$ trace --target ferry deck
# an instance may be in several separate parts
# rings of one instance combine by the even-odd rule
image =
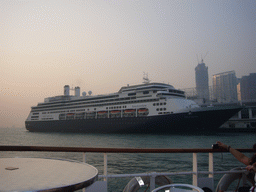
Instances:
[[[80,153],[83,157],[83,161],[86,162],[86,153],[99,153],[103,154],[104,161],[103,170],[103,174],[99,175],[97,181],[86,189],[83,189],[83,191],[90,192],[94,192],[98,191],[107,192],[108,190],[108,179],[113,178],[135,178],[139,181],[138,179],[145,177],[149,177],[149,183],[141,183],[140,188],[147,184],[150,191],[154,190],[156,187],[156,178],[160,176],[168,176],[173,177],[179,175],[190,175],[192,178],[192,185],[197,186],[201,188],[206,188],[211,191],[215,191],[216,185],[214,182],[214,177],[219,174],[225,174],[230,173],[234,174],[241,173],[245,173],[246,169],[219,171],[214,171],[214,164],[213,153],[226,153],[227,151],[220,149],[160,149],[154,149],[146,148],[142,149],[128,148],[92,148],[70,147],[29,146],[9,146],[0,145],[0,151],[16,151],[23,152],[27,151],[38,152],[70,152]],[[192,170],[182,170],[178,172],[168,172],[168,170],[165,172],[155,172],[153,169],[152,172],[147,173],[125,174],[108,174],[108,169],[110,168],[108,165],[108,156],[112,154],[120,154],[125,153],[129,154],[136,153],[172,153],[181,154],[188,153],[192,155],[192,161],[193,166]],[[208,154],[208,171],[201,171],[198,165],[198,161],[197,157],[199,153],[203,153]],[[236,149],[242,152],[253,152],[253,149]],[[243,180],[242,185],[245,185],[246,181]],[[129,190],[124,190],[125,192],[129,192]]]

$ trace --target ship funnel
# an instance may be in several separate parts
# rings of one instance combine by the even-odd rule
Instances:
[[[80,87],[75,87],[75,96],[80,96]]]
[[[64,88],[64,96],[69,96],[69,92],[70,88],[69,85],[65,85]]]

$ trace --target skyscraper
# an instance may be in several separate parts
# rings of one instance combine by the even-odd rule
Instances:
[[[241,80],[240,81],[240,92],[241,98],[240,96],[241,101],[249,101],[256,100],[256,73],[250,73],[250,75],[248,76],[242,76]]]
[[[227,71],[229,72],[225,72],[213,75],[213,90],[214,98],[217,102],[222,103],[236,102],[237,100],[237,80],[236,76],[235,71]]]
[[[199,99],[203,99],[204,102],[208,100],[209,100],[209,86],[208,71],[208,67],[205,66],[205,64],[202,58],[202,62],[197,65],[195,69],[196,85],[196,87],[197,95]]]

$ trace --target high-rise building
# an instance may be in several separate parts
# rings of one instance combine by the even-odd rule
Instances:
[[[197,96],[199,99],[203,99],[204,102],[208,100],[209,100],[209,84],[208,73],[208,69],[202,59],[202,62],[197,65],[195,69],[196,85]]]
[[[238,102],[237,101],[237,80],[236,76],[235,71],[227,71],[229,72],[225,72],[213,75],[213,92],[214,98],[217,102],[222,103]]]
[[[240,96],[239,100],[244,101],[251,101],[256,100],[256,73],[250,73],[250,75],[248,76],[242,76],[241,80],[240,81],[240,90],[239,94]]]

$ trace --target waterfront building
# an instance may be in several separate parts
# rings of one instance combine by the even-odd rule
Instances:
[[[220,103],[226,103],[237,102],[237,80],[236,76],[235,71],[227,71],[229,72],[225,72],[213,75],[213,90],[214,100]]]
[[[240,97],[238,99],[243,102],[244,101],[256,101],[256,73],[250,73],[250,75],[248,76],[242,76],[242,77],[238,86],[240,88],[240,92],[238,88],[238,93]]]
[[[208,72],[208,68],[203,61],[197,65],[195,69],[196,84],[196,88],[197,94],[198,99],[202,99],[205,102],[209,100],[209,85]]]
[[[240,84],[241,78],[238,78],[237,92],[238,101],[239,101],[243,100],[241,98],[241,82]]]

